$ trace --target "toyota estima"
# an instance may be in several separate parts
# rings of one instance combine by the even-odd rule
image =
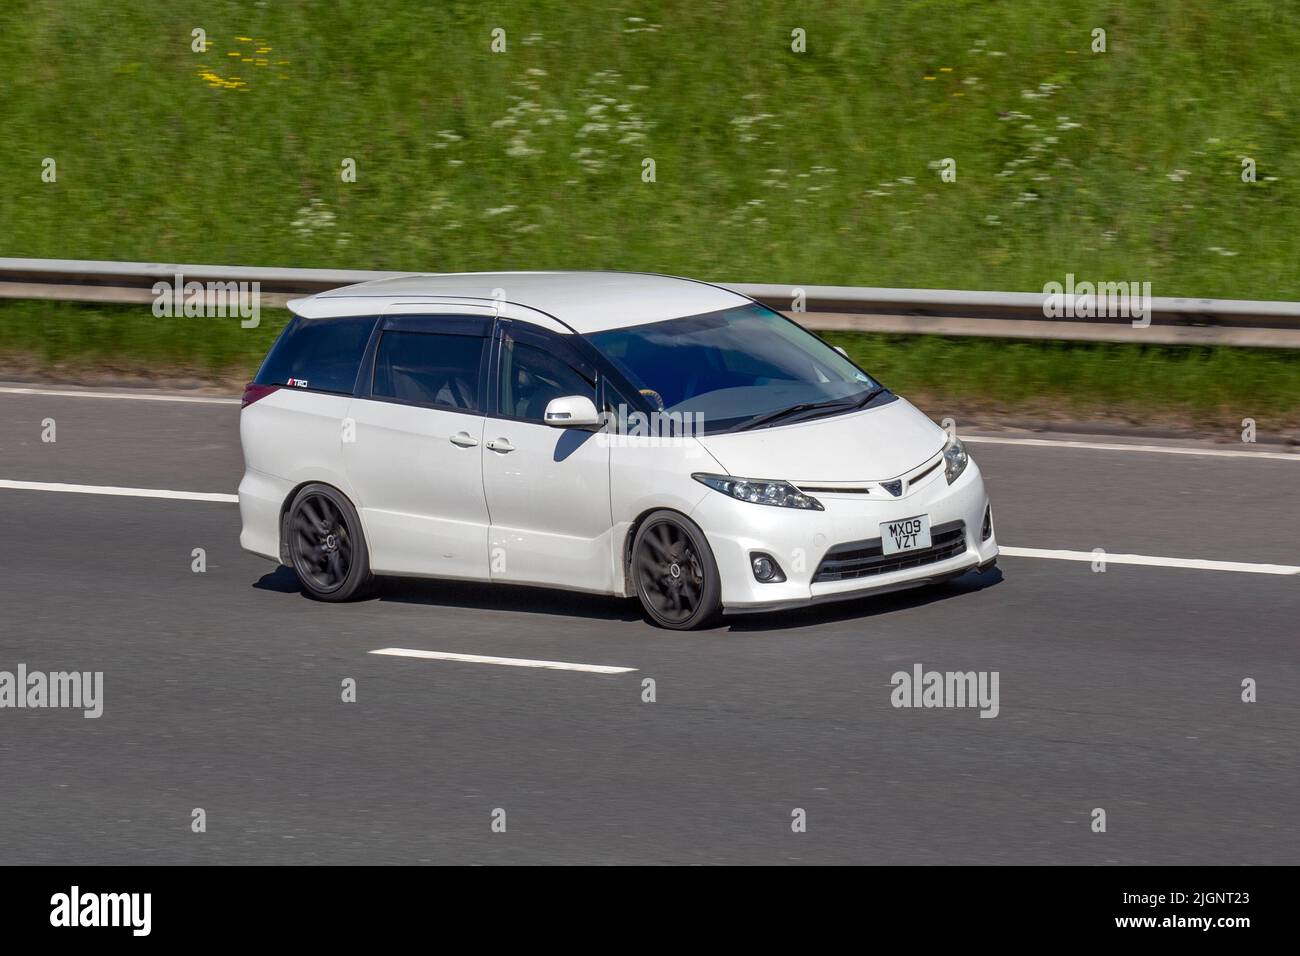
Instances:
[[[240,434],[247,468],[239,488],[243,548],[292,567],[308,596],[338,602],[363,595],[375,575],[404,575],[545,586],[639,598],[652,622],[674,630],[703,626],[720,614],[795,606],[924,584],[993,565],[998,553],[984,481],[962,444],[831,346],[775,311],[731,290],[681,278],[628,273],[502,273],[396,277],[365,283],[290,302],[293,317],[244,393]]]

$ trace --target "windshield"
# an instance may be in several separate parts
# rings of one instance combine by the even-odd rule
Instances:
[[[844,411],[879,387],[872,379],[826,343],[770,309],[755,303],[717,312],[596,333],[586,336],[593,346],[624,374],[657,411],[698,416],[708,432],[738,428],[800,405],[842,405]],[[810,408],[803,414],[816,415],[819,410]]]

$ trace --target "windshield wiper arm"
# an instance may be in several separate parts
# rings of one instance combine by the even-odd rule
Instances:
[[[817,408],[825,407],[827,403],[820,402],[812,403],[805,402],[771,412],[759,414],[740,426],[741,431],[773,423],[794,415]],[[835,406],[843,403],[835,402]]]
[[[828,401],[799,403],[790,407],[759,415],[740,426],[739,430],[746,430],[772,424],[806,412],[816,411],[855,410],[864,406],[884,391],[883,386],[877,385],[860,396],[850,400],[841,399]]]

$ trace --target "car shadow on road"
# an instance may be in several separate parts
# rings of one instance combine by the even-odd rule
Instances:
[[[636,621],[642,619],[641,609],[635,600],[530,586],[413,578],[379,578],[371,600],[399,603],[487,610],[535,613],[613,621]],[[294,571],[282,566],[253,583],[255,588],[283,593],[303,593]]]
[[[528,586],[411,578],[380,578],[370,600],[485,610],[536,613],[600,620],[632,622],[646,620],[637,600]],[[878,595],[788,610],[727,616],[717,625],[701,633],[756,633],[801,628],[875,616],[918,607],[986,589],[1002,581],[1002,572],[996,567],[982,574],[971,572],[946,582]],[[254,588],[282,593],[303,593],[294,571],[283,566],[255,581]]]

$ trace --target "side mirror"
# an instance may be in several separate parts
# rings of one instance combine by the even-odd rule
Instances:
[[[589,397],[577,395],[555,398],[549,402],[544,413],[544,420],[547,425],[563,427],[593,426],[601,423],[595,405]]]

